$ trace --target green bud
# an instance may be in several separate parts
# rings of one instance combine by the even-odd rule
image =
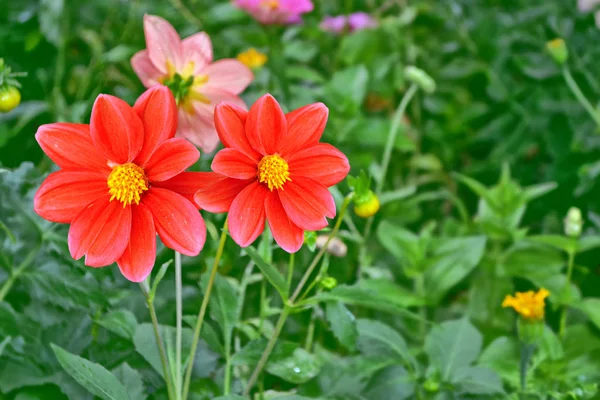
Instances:
[[[568,50],[565,43],[563,39],[557,38],[553,40],[546,43],[546,48],[548,52],[552,57],[557,64],[562,65],[568,60]]]
[[[357,215],[363,218],[368,218],[376,214],[380,207],[380,203],[378,197],[370,190],[362,196],[355,196],[354,201],[355,205],[354,210]]]
[[[440,387],[440,385],[438,381],[431,379],[427,379],[423,384],[423,388],[428,392],[438,392]]]
[[[542,339],[544,332],[544,324],[543,320],[536,320],[526,319],[522,317],[519,317],[517,325],[519,339],[523,342],[529,344],[534,344],[538,342]]]
[[[323,289],[330,290],[331,290],[337,286],[337,280],[334,278],[329,276],[324,278],[320,281],[320,285]]]
[[[417,85],[427,93],[433,93],[436,89],[436,84],[434,80],[425,72],[417,67],[411,66],[407,66],[404,71],[406,79]]]
[[[564,223],[565,234],[570,237],[576,238],[580,236],[582,231],[583,222],[581,210],[575,207],[571,207],[568,212],[566,217]]]

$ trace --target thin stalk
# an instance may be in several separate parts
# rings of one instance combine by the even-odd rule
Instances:
[[[290,255],[288,269],[287,279],[287,283],[288,291],[291,286],[293,278],[295,259],[295,253],[291,253]]]
[[[226,396],[230,394],[231,388],[231,342],[230,344],[229,342],[225,344],[225,354],[226,360],[224,380],[224,395]]]
[[[202,22],[192,13],[190,9],[186,7],[181,0],[169,0],[172,6],[191,24],[196,26],[196,28],[201,29],[202,27]]]
[[[568,253],[568,261],[567,278],[565,286],[563,289],[563,298],[570,289],[573,267],[574,267],[575,251],[571,250]],[[568,306],[564,305],[561,311],[559,329],[559,336],[562,340],[564,337],[566,326],[567,312]]]
[[[227,220],[225,220],[220,238],[219,245],[211,271],[208,283],[199,312],[194,331],[194,334],[190,351],[188,358],[188,362],[183,387],[183,392],[182,399],[186,400],[189,392],[189,388],[191,381],[191,377],[199,339],[202,326],[207,307],[219,264],[219,262],[222,256],[227,236]]]
[[[181,387],[182,383],[181,364],[182,342],[182,274],[181,270],[182,258],[180,253],[176,251],[175,254],[175,275],[176,297],[176,354],[175,377],[176,400],[181,400]]]
[[[419,330],[420,338],[424,340],[426,332],[425,322],[427,318],[427,310],[424,304],[419,307],[419,314],[421,318],[419,322]],[[426,294],[425,291],[424,280],[424,276],[421,272],[420,274],[416,276],[414,282],[416,294],[421,298],[424,299]]]
[[[306,271],[302,278],[281,314],[276,324],[275,330],[268,343],[259,361],[252,374],[244,391],[244,396],[248,396],[249,392],[256,382],[274,347],[289,314],[294,304],[294,302],[301,292],[305,284],[323,256],[330,242],[338,233],[345,214],[352,198],[353,194],[349,194],[344,200],[343,204],[334,227],[329,236],[324,246],[315,257]]]
[[[165,381],[167,386],[168,396],[169,399],[175,399],[173,384],[170,371],[168,365],[167,357],[158,322],[152,298],[149,296],[148,285],[147,281],[139,284],[143,294],[146,299],[146,303],[151,317],[154,332],[163,370]]]
[[[520,390],[519,395],[520,399],[525,399],[527,377],[527,373],[530,360],[534,352],[536,347],[534,344],[529,344],[523,343],[521,344],[520,367]]]
[[[2,302],[11,289],[15,282],[36,257],[39,250],[39,246],[37,246],[29,252],[26,257],[17,268],[12,271],[8,279],[4,283],[0,289],[0,302]]]
[[[315,309],[311,310],[311,314],[310,321],[307,333],[307,335],[304,348],[308,352],[312,351],[311,350],[314,337],[315,325],[315,319],[314,310]]]
[[[596,124],[600,126],[600,112],[595,109],[583,93],[571,74],[570,69],[565,65],[562,69],[563,76],[568,86],[579,102],[586,110],[590,115]]]

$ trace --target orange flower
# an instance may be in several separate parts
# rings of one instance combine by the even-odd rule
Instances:
[[[526,320],[537,321],[542,320],[544,317],[545,300],[550,294],[546,289],[542,288],[537,292],[532,291],[524,292],[517,292],[515,296],[507,295],[502,303],[502,307],[512,307],[517,312]]]

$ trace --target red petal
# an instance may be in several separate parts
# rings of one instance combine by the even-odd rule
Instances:
[[[254,149],[263,155],[269,155],[278,152],[280,140],[286,135],[287,129],[286,118],[275,98],[269,94],[266,94],[261,97],[253,104],[248,113],[246,124],[246,135],[250,143]]]
[[[240,192],[254,180],[240,180],[231,178],[215,173],[210,172],[206,173],[201,172],[202,176],[199,182],[200,186],[194,197],[195,202],[203,209],[213,213],[220,213],[229,211],[231,205],[233,201]]]
[[[269,191],[265,186],[257,182],[253,182],[245,188],[236,196],[229,209],[228,222],[229,230],[232,238],[240,247],[247,247],[264,231],[265,213],[264,204]]]
[[[89,204],[99,198],[104,196],[108,197],[107,176],[99,172],[85,171],[62,170],[50,174],[44,181],[36,193],[34,199],[34,208],[35,212],[45,219],[53,222],[64,223],[69,223]]]
[[[102,157],[101,153],[97,151],[92,141],[90,134],[90,127],[86,124],[62,123],[54,123],[40,126],[35,136],[40,146],[47,156],[61,168],[84,168],[99,171],[105,170],[110,171],[106,159]]]
[[[98,267],[109,265],[116,261],[123,253],[129,242],[131,230],[131,207],[123,207],[122,203],[118,201],[109,202],[109,196],[104,196],[87,205],[75,218],[71,225],[68,236],[68,244],[71,255],[76,260],[86,254],[85,264],[89,266]]]
[[[236,179],[249,179],[257,177],[257,162],[247,157],[244,153],[232,148],[228,148],[222,150],[217,153],[213,160],[211,167],[214,172]]]
[[[142,122],[131,106],[122,100],[113,96],[102,94],[97,97],[93,106],[90,124],[90,131],[92,140],[95,146],[101,153],[105,159],[121,164],[133,161],[139,152],[142,146],[144,138],[144,131]]]
[[[334,199],[325,186],[311,179],[302,177],[294,177],[292,181],[285,183],[283,190],[279,190],[279,196],[282,204],[287,214],[292,221],[301,228],[305,230],[319,230],[323,228],[328,224],[325,217],[334,218],[336,212]]]
[[[204,176],[212,173],[202,172],[184,172],[179,174],[168,180],[160,182],[154,182],[153,186],[170,190],[181,195],[196,205],[194,198],[195,193],[203,186],[203,180]]]
[[[206,227],[203,219],[193,203],[192,203],[182,196],[169,190],[155,187],[153,187],[143,196],[142,203],[149,208],[153,216],[156,230],[162,241],[166,246],[186,255],[191,256],[198,255],[204,245],[206,237]]]
[[[139,165],[144,165],[159,145],[166,140],[174,137],[177,129],[177,106],[174,98],[171,92],[166,86],[160,85],[156,85],[142,94],[136,102],[133,108],[142,121],[144,128],[144,140],[142,148],[134,162]]]
[[[266,217],[275,240],[281,248],[289,253],[297,252],[302,246],[304,239],[304,231],[290,220],[282,205],[277,191],[269,192],[265,205]]]
[[[347,175],[350,169],[347,157],[340,151],[331,145],[322,143],[301,150],[292,154],[288,159],[289,170],[293,181],[295,176],[299,176],[311,178],[317,181],[321,184],[327,187],[335,185],[344,179]]]
[[[163,181],[171,178],[179,174],[192,165],[198,160],[200,156],[199,152],[194,145],[184,138],[172,138],[162,143],[151,156],[144,168],[147,177],[150,182],[157,181]]]
[[[131,207],[132,213],[131,234],[129,242],[123,254],[117,261],[119,267],[123,275],[129,280],[133,282],[140,282],[146,279],[152,270],[156,257],[156,232],[151,212],[142,204]]]
[[[250,144],[246,135],[245,126],[247,113],[244,109],[228,103],[221,103],[216,106],[215,110],[214,119],[217,132],[221,141],[225,147],[234,148],[245,154],[252,159],[257,161],[262,157]]]
[[[311,146],[318,143],[321,137],[326,125],[328,117],[328,108],[322,103],[313,103],[305,106],[286,114],[288,130],[284,142],[281,147],[280,152],[284,157],[303,147]]]

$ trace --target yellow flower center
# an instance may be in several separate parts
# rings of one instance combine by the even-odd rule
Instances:
[[[114,166],[112,171],[109,176],[107,182],[109,189],[109,193],[111,196],[110,201],[116,199],[122,202],[124,207],[132,203],[139,204],[140,199],[143,192],[148,190],[148,182],[143,169],[140,167],[132,163],[128,163]]]
[[[262,5],[268,8],[273,11],[278,9],[279,7],[279,0],[263,0]]]
[[[258,176],[259,182],[264,183],[268,186],[269,190],[278,189],[282,189],[286,181],[291,181],[290,176],[288,163],[281,157],[277,154],[264,156],[258,164]]]

